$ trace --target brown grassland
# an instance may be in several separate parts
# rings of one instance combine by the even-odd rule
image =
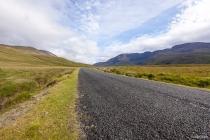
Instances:
[[[189,86],[210,89],[210,65],[157,65],[153,66],[124,66],[108,67],[110,68],[110,72],[112,73],[129,76],[132,77],[141,78],[163,82],[176,84]]]

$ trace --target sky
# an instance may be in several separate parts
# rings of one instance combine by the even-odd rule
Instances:
[[[76,62],[80,62],[90,64],[106,61],[111,58],[123,53],[142,53],[146,51],[152,51],[170,48],[174,45],[191,42],[210,42],[210,0],[131,0],[46,0],[0,0],[0,44],[31,46],[41,50],[47,50],[59,56]]]

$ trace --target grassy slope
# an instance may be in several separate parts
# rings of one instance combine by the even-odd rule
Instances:
[[[72,140],[78,138],[77,122],[76,111],[75,113],[76,104],[75,104],[77,96],[77,81],[78,69],[69,75],[66,75],[65,80],[51,88],[49,94],[40,102],[36,105],[28,112],[13,122],[15,123],[10,124],[0,131],[0,139],[28,139],[33,140],[55,139]]]
[[[60,57],[56,57],[48,55],[34,48],[30,47],[13,47],[5,45],[0,45],[0,66],[3,67],[17,67],[17,66],[21,67],[26,66],[30,67],[39,66],[59,66],[78,67],[89,67],[89,65],[82,64],[80,63],[76,63],[72,61],[70,61]]]

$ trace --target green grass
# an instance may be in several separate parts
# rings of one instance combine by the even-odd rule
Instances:
[[[195,87],[203,88],[207,88],[210,89],[210,65],[158,65],[154,66],[123,66],[113,67],[109,67],[112,74],[113,73],[132,77],[141,78],[169,83],[184,85]]]
[[[59,139],[66,140],[71,140],[78,139],[77,115],[75,110],[76,106],[77,92],[78,69],[71,74],[70,73],[59,78],[58,79],[63,81],[49,89],[49,94],[29,111],[19,118],[12,123],[0,130],[0,139],[9,140],[18,140],[22,139],[27,140],[43,140],[50,139],[55,140]]]
[[[1,102],[0,113],[4,112],[8,109],[19,103],[23,102],[30,99],[33,95],[35,95],[45,88],[50,86],[60,81],[62,76],[72,73],[73,69],[75,68],[59,68],[53,67],[55,68],[28,68],[4,69],[0,70],[0,100]]]

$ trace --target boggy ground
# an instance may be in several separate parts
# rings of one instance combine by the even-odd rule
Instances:
[[[140,139],[192,139],[201,138],[206,139],[210,138],[210,92],[189,88],[160,83],[147,80],[143,80],[110,74],[100,72],[86,69],[81,69],[79,73],[79,84],[78,88],[79,92],[79,98],[78,107],[80,118],[82,124],[81,126],[88,140],[113,139],[133,139],[131,140]]]

